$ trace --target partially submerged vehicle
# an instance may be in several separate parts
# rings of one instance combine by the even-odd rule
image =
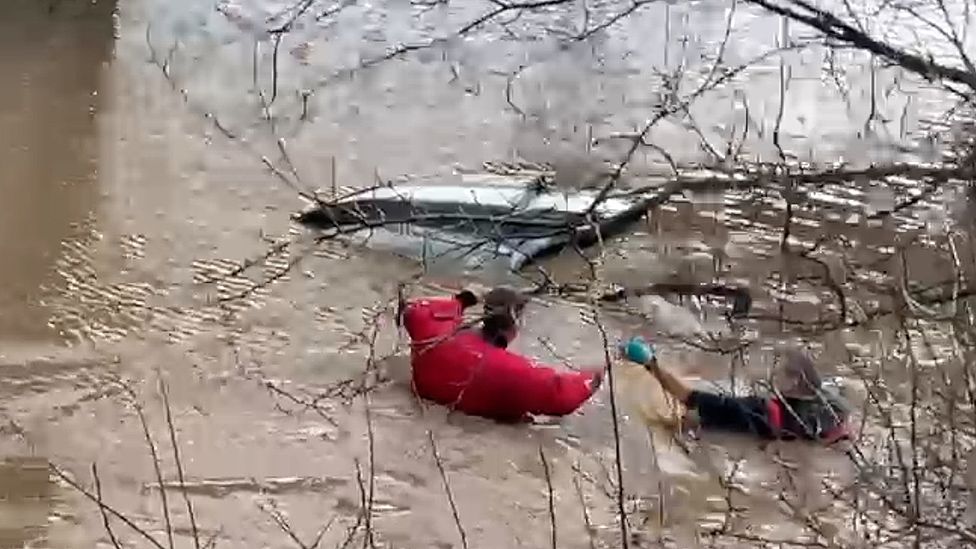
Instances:
[[[585,248],[604,238],[619,234],[647,212],[646,195],[611,196],[596,189],[559,189],[547,184],[539,175],[474,174],[462,176],[461,182],[449,184],[390,184],[352,193],[333,202],[320,204],[299,214],[297,221],[306,226],[360,240],[370,248],[389,251],[421,261],[428,265],[445,262],[460,264],[466,269],[500,269],[518,271],[531,262],[571,246]]]
[[[644,187],[644,191],[603,192],[604,184],[592,188],[570,189],[553,186],[552,172],[511,169],[504,172],[469,174],[462,175],[459,182],[389,184],[351,192],[336,200],[319,203],[295,216],[299,223],[322,232],[323,238],[343,237],[375,250],[390,252],[422,262],[428,271],[477,271],[480,278],[502,280],[521,270],[530,263],[572,247],[582,250],[598,242],[621,234],[647,214],[649,206],[663,202],[673,190],[668,185]],[[733,299],[733,315],[748,313],[752,301],[746,289],[717,285],[653,284],[647,287],[626,289],[602,297],[602,301],[613,301],[646,294],[711,295]]]

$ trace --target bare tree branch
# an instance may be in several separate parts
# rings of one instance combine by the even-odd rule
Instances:
[[[772,12],[805,24],[821,32],[828,38],[847,46],[870,52],[929,80],[938,79],[963,84],[976,93],[976,72],[967,71],[943,65],[932,60],[899,49],[887,43],[881,41],[853,27],[835,15],[814,6],[804,0],[743,0]]]
[[[191,528],[194,544],[196,549],[201,549],[199,532],[193,507],[186,487],[182,462],[170,405],[167,387],[161,375],[159,375],[159,389],[162,399],[164,407],[166,420],[180,489],[182,495],[186,506]]]

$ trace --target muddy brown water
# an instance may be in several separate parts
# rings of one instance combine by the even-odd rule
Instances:
[[[303,204],[263,168],[259,155],[274,157],[250,89],[256,26],[283,6],[267,2],[209,4],[144,0],[129,3],[13,0],[0,18],[0,257],[0,548],[111,546],[97,509],[48,470],[51,463],[85,486],[93,486],[91,463],[97,463],[104,500],[165,546],[169,545],[154,470],[137,410],[141,408],[159,453],[173,534],[179,547],[190,547],[194,532],[179,490],[157,379],[165,379],[199,537],[222,547],[295,547],[272,517],[275,505],[302,541],[326,527],[322,546],[340,544],[361,510],[361,486],[373,495],[371,528],[390,547],[461,547],[461,539],[444,486],[447,481],[469,547],[546,547],[551,543],[543,449],[549,463],[559,547],[615,546],[618,538],[613,499],[607,495],[613,451],[606,390],[576,416],[531,427],[500,426],[417,405],[405,387],[401,342],[386,315],[377,338],[381,369],[395,380],[370,393],[368,416],[362,400],[320,399],[312,410],[302,402],[365,369],[371,314],[388,303],[397,282],[419,268],[408,261],[342,245],[323,246],[281,281],[239,299],[233,297],[284,268],[290,258],[274,258],[238,276],[218,277],[267,249],[265,238],[296,237],[288,215]],[[369,29],[366,38],[316,39],[315,25],[300,26],[283,41],[278,92],[282,124],[298,171],[328,192],[333,161],[338,182],[353,186],[403,174],[452,177],[452,169],[520,153],[558,161],[568,150],[578,156],[585,122],[606,133],[640,120],[654,98],[646,83],[654,78],[624,65],[589,77],[563,57],[550,73],[526,71],[516,97],[532,117],[523,122],[504,99],[505,81],[486,70],[518,63],[516,44],[483,41],[444,62],[393,62],[350,79],[336,69],[354,46],[381,53],[374,36],[386,8],[374,7],[344,23]],[[716,265],[706,254],[720,248],[725,257],[720,275],[760,287],[782,267],[775,260],[783,205],[731,193],[711,205],[679,203],[663,207],[648,225],[617,244],[603,268],[608,279],[627,283],[672,276],[713,278]],[[619,370],[627,491],[654,521],[663,520],[682,547],[723,517],[722,493],[697,464],[658,441],[655,449],[628,399],[641,385],[640,372]],[[893,156],[898,133],[917,131],[935,94],[915,88],[911,108],[871,139],[858,139],[847,118],[862,120],[866,107],[848,109],[822,89],[814,56],[794,60],[798,76],[786,116],[784,139],[795,150],[825,155]],[[681,55],[694,64],[723,35],[726,12],[707,1],[693,11],[661,3],[611,34],[609,52],[639,51],[626,37],[650,28],[663,46],[635,54],[632,63],[673,64]],[[600,334],[577,305],[543,299],[531,309],[530,328],[517,344],[522,350],[555,362],[551,348],[575,364],[601,364]],[[775,87],[775,66],[757,68],[748,81],[710,96],[692,110],[709,139],[716,140],[747,114],[735,104]],[[825,231],[858,234],[867,247],[889,245],[896,233],[921,230],[915,219],[894,219],[873,227],[857,216],[857,204],[824,217],[811,213],[793,231],[798,242],[812,242]],[[776,472],[754,459],[742,469],[742,483],[756,488],[747,520],[773,538],[795,535],[757,489]],[[692,376],[720,378],[727,361],[661,336],[668,361]],[[778,22],[741,9],[744,23],[732,54],[742,61],[773,44]],[[844,474],[846,464],[807,447],[793,455],[818,493],[817,475]],[[756,453],[752,443],[715,436],[700,444],[700,462]],[[690,159],[699,152],[697,133],[670,121],[653,135]],[[700,321],[672,305],[659,311],[656,329],[688,335]],[[428,28],[401,31],[413,41],[478,12],[452,7]],[[547,264],[558,276],[572,280],[582,266],[570,256]],[[253,145],[222,136],[200,113],[208,110]],[[575,83],[545,105],[537,86],[563,82]],[[269,41],[259,43],[260,81],[269,89]],[[752,368],[762,371],[775,335],[752,351]],[[657,530],[634,523],[636,545],[654,542]],[[608,317],[613,337],[639,325],[619,317]],[[751,115],[769,120],[774,104],[756,98]],[[149,545],[116,520],[113,529],[126,542]],[[640,160],[637,171],[663,171],[651,157]],[[822,203],[836,202],[847,191],[827,188]],[[315,91],[302,121],[302,90]],[[846,335],[816,343],[843,348]],[[449,287],[478,280],[438,278]],[[886,108],[901,115],[903,106],[894,98]],[[421,285],[413,291],[444,291],[444,286]],[[822,296],[799,296],[816,308]],[[555,55],[544,43],[533,56]],[[851,68],[852,86],[866,86]],[[168,66],[169,82],[152,58]],[[808,84],[818,99],[803,99]]]

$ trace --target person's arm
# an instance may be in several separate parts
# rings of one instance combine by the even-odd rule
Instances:
[[[620,344],[620,350],[623,355],[630,360],[641,365],[658,380],[664,390],[682,403],[686,404],[692,392],[691,387],[659,365],[654,348],[640,337],[635,337]]]
[[[700,426],[704,428],[751,434],[766,438],[774,438],[779,430],[770,425],[770,403],[768,399],[756,396],[734,396],[726,394],[692,390],[686,403],[689,409],[697,411]]]
[[[423,297],[412,299],[400,304],[398,315],[411,340],[420,341],[438,337],[443,335],[445,323],[452,326],[458,323],[464,310],[478,303],[478,299],[471,291],[465,290],[452,296],[436,297]]]
[[[690,397],[694,391],[690,386],[670,372],[660,367],[656,357],[652,357],[650,361],[644,365],[645,369],[653,375],[661,385],[664,390],[683,404],[687,405]]]
[[[774,430],[770,425],[768,399],[753,396],[739,397],[696,390],[659,365],[653,347],[640,338],[636,337],[621,344],[621,351],[629,360],[643,365],[659,382],[664,390],[686,405],[688,409],[697,412],[699,426],[706,428],[751,433],[766,437],[774,436]]]
[[[498,373],[501,377],[501,381],[509,388],[510,404],[518,409],[523,414],[555,416],[563,416],[573,413],[583,405],[601,385],[603,376],[601,369],[578,371],[559,371],[552,367],[535,363],[522,356],[506,352],[505,363]]]

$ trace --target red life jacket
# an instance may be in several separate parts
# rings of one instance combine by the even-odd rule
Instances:
[[[505,421],[524,421],[529,414],[559,416],[570,414],[579,408],[592,394],[593,373],[573,372],[560,372],[490,343],[483,338],[480,331],[462,326],[463,306],[457,298],[420,298],[407,304],[403,311],[403,324],[411,338],[411,358],[413,389],[419,396],[469,414]]]
[[[788,407],[777,398],[769,398],[767,402],[767,416],[769,425],[774,435],[778,438],[806,438],[820,441],[826,445],[831,445],[839,441],[850,437],[850,429],[845,415],[834,409],[830,405],[817,402],[804,405],[793,404]]]

